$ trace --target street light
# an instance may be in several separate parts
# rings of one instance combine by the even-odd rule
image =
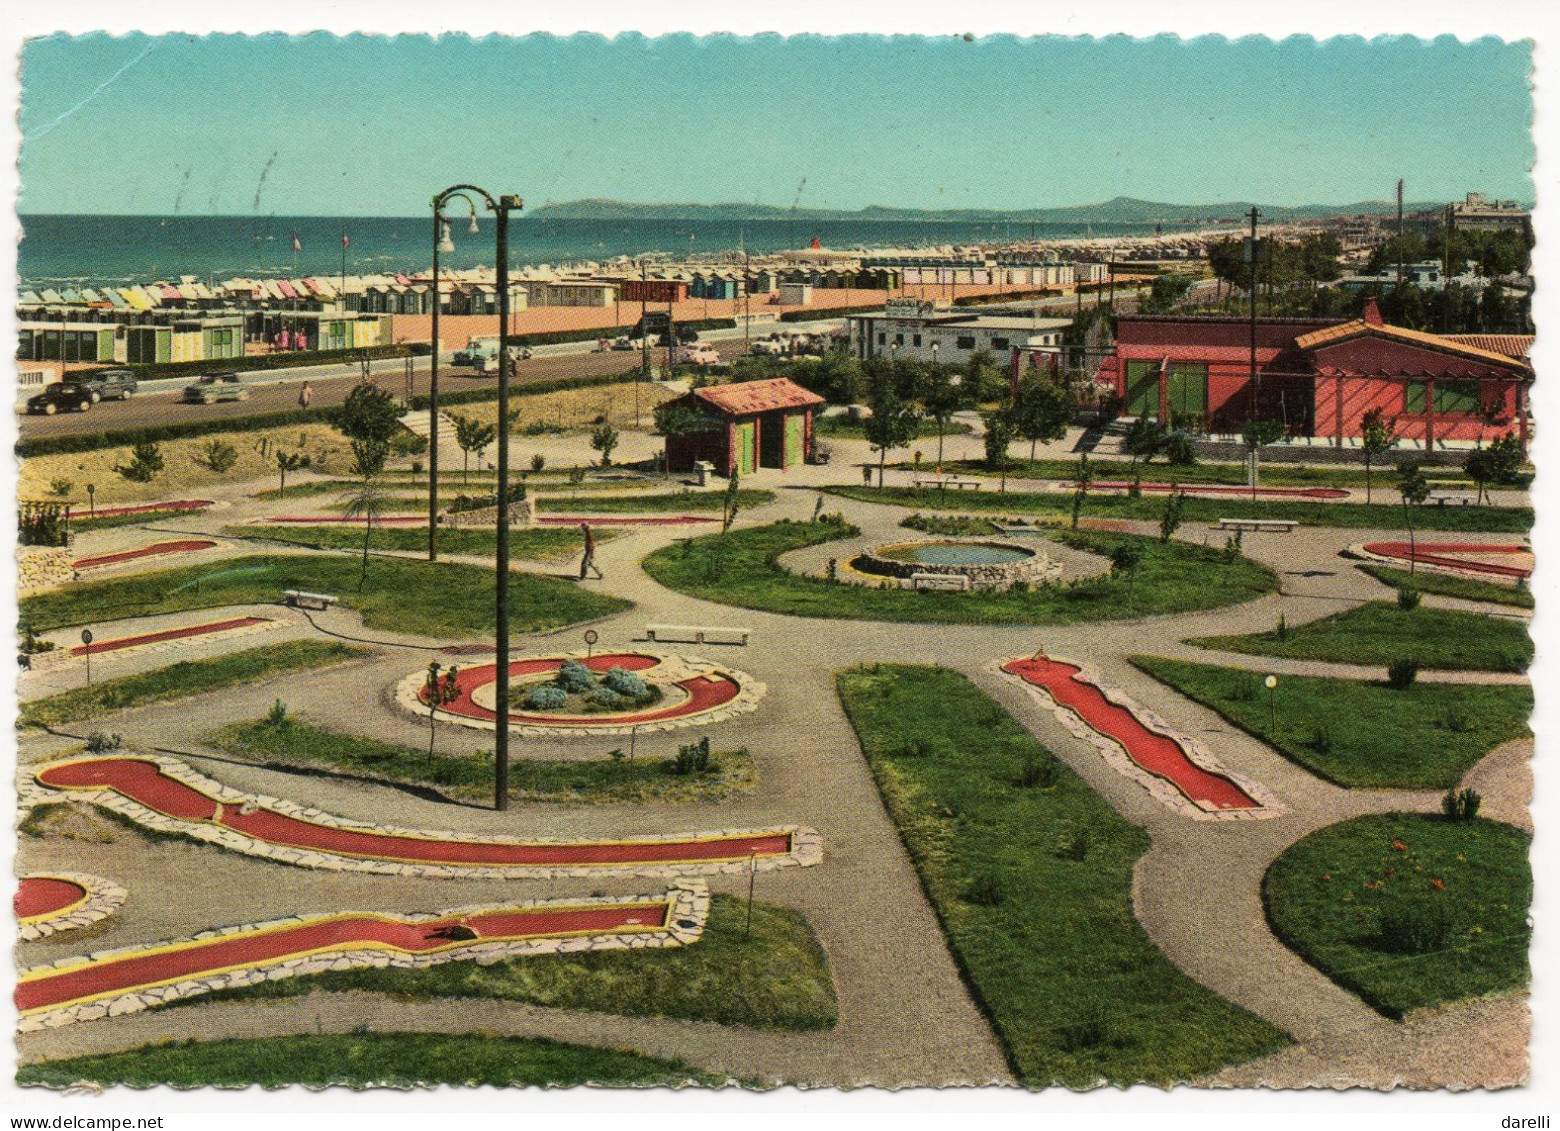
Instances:
[[[510,213],[524,207],[519,195],[494,196],[475,186],[459,183],[433,197],[434,242],[433,345],[430,390],[430,428],[429,561],[436,560],[438,402],[437,397],[439,301],[438,284],[438,254],[442,244],[448,244],[448,227],[441,213],[451,199],[462,199],[470,210],[472,232],[478,231],[476,197],[496,216],[495,263],[499,310],[499,357],[498,388],[495,619],[496,684],[495,691],[495,810],[508,809],[509,673],[509,388],[512,365],[509,349],[508,227]]]
[[[1264,680],[1264,686],[1269,690],[1270,717],[1269,738],[1270,742],[1274,741],[1276,729],[1276,688],[1279,682],[1275,675],[1269,674]]]

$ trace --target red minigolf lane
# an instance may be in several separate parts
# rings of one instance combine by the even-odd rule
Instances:
[[[167,502],[109,507],[97,507],[88,513],[76,512],[72,515],[76,520],[110,517],[133,514],[174,511],[182,511],[202,509],[213,505],[213,500],[176,500]]]
[[[498,843],[460,840],[452,835],[408,835],[338,827],[286,815],[267,807],[220,801],[166,774],[156,762],[130,757],[85,758],[46,767],[35,776],[40,785],[59,790],[108,788],[149,809],[180,820],[215,824],[269,844],[350,857],[408,863],[484,867],[627,866],[785,856],[793,849],[788,832],[697,837],[687,839],[556,843]]]
[[[650,708],[638,713],[615,713],[608,715],[578,715],[536,714],[510,709],[510,722],[530,725],[622,727],[680,718],[712,710],[735,699],[741,690],[736,682],[724,677],[697,676],[675,683],[689,695],[685,701],[663,708]],[[456,679],[457,699],[441,709],[444,713],[489,721],[496,721],[497,712],[474,701],[474,692],[496,680],[497,664],[488,664],[459,670]],[[661,662],[657,657],[633,653],[608,653],[580,661],[594,672],[603,673],[614,667],[640,671],[655,667]],[[558,671],[564,661],[562,656],[516,661],[510,664],[511,679]]]
[[[1252,496],[1252,488],[1232,485],[1202,484],[1171,484],[1159,482],[1145,482],[1138,485],[1142,491],[1164,493],[1178,491],[1189,496],[1209,495],[1214,496]],[[1316,499],[1335,499],[1346,498],[1350,492],[1343,489],[1327,487],[1274,487],[1264,488],[1259,486],[1256,490],[1257,497]],[[1133,485],[1126,482],[1096,481],[1091,485],[1098,489],[1128,489]],[[1066,487],[1076,487],[1076,483],[1067,483]]]
[[[1531,577],[1532,568],[1475,560],[1461,555],[1475,554],[1490,555],[1505,555],[1532,554],[1532,547],[1521,544],[1494,544],[1459,542],[1416,542],[1412,547],[1405,541],[1366,542],[1364,549],[1371,554],[1429,565],[1516,578]]]
[[[269,618],[246,616],[227,620],[183,627],[116,639],[96,641],[88,645],[78,645],[70,649],[71,656],[92,655],[171,640],[190,638],[269,622]]]
[[[24,920],[53,916],[83,901],[89,895],[82,885],[70,880],[49,876],[29,876],[20,878],[17,891],[13,899],[13,909],[17,918]]]
[[[215,541],[200,539],[192,539],[158,543],[132,550],[83,558],[72,563],[72,567],[78,570],[104,566],[150,557],[201,551],[218,545]]]
[[[672,905],[667,900],[644,900],[556,909],[498,909],[410,922],[393,917],[367,913],[324,916],[298,923],[181,942],[161,944],[60,969],[46,967],[20,978],[14,997],[18,1011],[26,1013],[129,992],[235,969],[268,966],[295,957],[341,950],[375,950],[407,954],[427,954],[464,949],[483,942],[516,941],[543,937],[649,931],[666,928]],[[467,928],[477,937],[454,940],[438,935],[452,927]]]
[[[1144,726],[1132,711],[1109,701],[1098,687],[1082,676],[1079,666],[1048,659],[1015,659],[1004,664],[1001,669],[1045,690],[1061,705],[1076,713],[1090,728],[1118,742],[1137,766],[1171,783],[1191,801],[1206,810],[1257,809],[1263,807],[1226,777],[1205,770],[1193,763],[1179,743]]]
[[[649,516],[627,517],[583,515],[566,516],[556,515],[541,515],[534,519],[534,523],[549,525],[578,525],[585,523],[595,526],[616,525],[633,525],[656,526],[715,522],[719,520],[706,516],[681,515],[669,516]]]
[[[363,525],[369,521],[365,518],[350,517],[343,515],[286,515],[269,517],[263,521],[273,524],[298,524],[319,525],[332,524]],[[373,525],[380,526],[426,525],[426,517],[418,515],[394,515],[374,518]]]

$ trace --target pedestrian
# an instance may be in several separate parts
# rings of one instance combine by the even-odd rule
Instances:
[[[301,409],[308,409],[312,401],[312,390],[308,381],[304,381],[302,385],[298,398],[298,404]]]
[[[587,522],[581,522],[581,528],[584,544],[579,576],[580,581],[586,580],[587,571],[593,572],[598,580],[604,579],[604,575],[595,562],[596,543],[593,532]]]

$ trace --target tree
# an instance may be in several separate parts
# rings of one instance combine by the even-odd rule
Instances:
[[[453,416],[457,444],[463,452],[464,459],[463,474],[463,482],[469,482],[469,463],[472,454],[483,450],[496,438],[496,425],[484,423],[474,418]]]
[[[946,427],[953,414],[969,405],[968,391],[964,388],[962,375],[949,366],[933,365],[926,368],[921,375],[921,384],[917,395],[924,415],[936,423],[938,439],[937,465],[940,472],[943,461]]]
[[[200,461],[216,474],[224,474],[234,466],[238,459],[238,451],[234,446],[217,438],[209,439],[202,447]]]
[[[458,666],[452,665],[441,675],[441,665],[436,661],[430,661],[421,698],[429,706],[430,737],[428,758],[431,766],[434,757],[436,732],[435,727],[437,711],[457,700],[461,694],[458,684]]]
[[[1016,435],[1010,411],[999,410],[982,414],[984,425],[984,437],[985,465],[992,470],[1004,471],[1012,464],[1007,449]]]
[[[1075,479],[1075,487],[1071,511],[1071,528],[1077,529],[1085,498],[1092,481],[1092,471],[1089,466],[1087,452],[1080,454]]]
[[[1145,464],[1151,462],[1152,458],[1161,451],[1165,443],[1165,432],[1159,422],[1148,417],[1137,417],[1130,426],[1125,439],[1124,446],[1131,458],[1131,469],[1136,481],[1137,471],[1137,464],[1140,458]]]
[[[389,500],[379,480],[377,471],[362,473],[362,480],[355,490],[342,498],[344,504],[343,516],[349,519],[362,519],[364,523],[364,539],[362,553],[362,568],[358,588],[360,593],[366,582],[370,539],[373,528],[380,523],[388,507]]]
[[[1504,287],[1492,280],[1484,289],[1479,302],[1479,318],[1482,330],[1489,333],[1498,333],[1507,331],[1512,320],[1512,305],[1506,294]]]
[[[1480,502],[1488,501],[1488,489],[1491,484],[1508,485],[1519,481],[1523,458],[1520,443],[1509,433],[1484,448],[1471,451],[1465,461],[1463,470],[1475,481]]]
[[[116,465],[115,469],[125,478],[134,482],[148,483],[164,470],[165,462],[160,453],[160,445],[151,441],[142,441],[132,445],[131,462],[123,466]]]
[[[1181,525],[1185,499],[1185,493],[1178,489],[1173,489],[1166,501],[1166,505],[1160,523],[1160,541],[1167,544]]]
[[[1173,273],[1158,275],[1154,280],[1148,297],[1141,306],[1142,313],[1149,314],[1165,313],[1173,309],[1191,289],[1193,282],[1188,276]]]
[[[1381,409],[1376,407],[1367,411],[1361,418],[1361,446],[1364,457],[1367,483],[1367,503],[1371,503],[1372,483],[1372,465],[1375,458],[1383,454],[1395,444],[1397,437],[1397,418],[1386,419]]]
[[[388,391],[372,384],[364,383],[354,387],[342,405],[331,414],[331,423],[349,440],[379,443],[388,446],[401,427],[400,420],[407,410]]]
[[[376,476],[382,472],[390,451],[388,443],[369,439],[354,439],[350,446],[353,453],[353,461],[350,469],[353,474],[364,478]]]
[[[1006,371],[989,350],[979,349],[972,353],[965,364],[965,386],[971,399],[977,403],[987,403],[1006,399],[1008,394],[1008,379]]]
[[[305,457],[299,452],[287,452],[278,447],[275,451],[275,458],[280,477],[279,488],[279,497],[285,498],[285,486],[287,474],[298,469],[302,466]]]
[[[1398,488],[1402,501],[1410,548],[1409,561],[1411,574],[1416,572],[1415,534],[1413,522],[1412,508],[1423,504],[1429,493],[1429,484],[1417,461],[1411,461],[1398,466]]]
[[[619,443],[619,434],[610,424],[603,422],[592,431],[590,438],[591,447],[601,453],[600,467],[605,468],[611,467],[611,453]]]
[[[879,490],[883,487],[887,450],[908,444],[918,435],[920,416],[914,404],[900,395],[892,371],[880,371],[869,379],[868,400],[871,413],[863,423],[863,431],[870,445],[879,455]]]
[[[1133,585],[1137,568],[1141,561],[1142,555],[1141,547],[1133,543],[1123,543],[1113,549],[1110,556],[1112,576],[1126,576],[1128,583],[1127,604],[1131,606]]]
[[[1286,428],[1281,422],[1273,420],[1250,420],[1242,428],[1242,439],[1248,449],[1251,472],[1252,496],[1255,500],[1259,479],[1259,452],[1260,448],[1276,442],[1286,435]]]
[[[1030,456],[1031,463],[1035,459],[1037,442],[1063,438],[1075,408],[1071,392],[1063,385],[1050,379],[1031,366],[1019,383],[1013,406],[1013,419],[1016,433],[1031,443]]]
[[[727,484],[723,500],[722,527],[722,534],[727,533],[734,522],[739,512],[740,468],[733,468]]]

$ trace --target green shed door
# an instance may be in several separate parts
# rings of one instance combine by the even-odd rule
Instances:
[[[752,474],[756,469],[756,457],[757,425],[756,421],[748,421],[737,425],[737,470],[744,475]]]
[[[803,414],[798,413],[788,415],[785,419],[785,452],[784,465],[787,468],[804,463],[804,446],[805,418]]]
[[[1159,414],[1158,379],[1160,363],[1152,361],[1130,361],[1126,361],[1126,415],[1142,418],[1157,418]]]
[[[1169,411],[1174,414],[1201,416],[1207,412],[1207,365],[1203,363],[1173,363],[1169,366],[1167,378],[1167,398]]]

